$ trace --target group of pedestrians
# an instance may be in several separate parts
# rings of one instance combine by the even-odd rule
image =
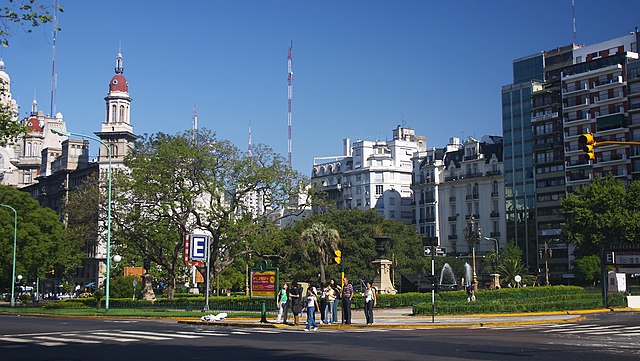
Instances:
[[[294,317],[294,326],[300,325],[300,315],[305,309],[307,316],[305,331],[317,330],[320,325],[315,318],[315,313],[319,312],[321,316],[320,322],[326,325],[339,323],[338,316],[338,303],[341,302],[342,310],[342,323],[347,325],[352,324],[351,315],[351,305],[354,294],[354,288],[347,278],[344,278],[341,286],[332,279],[327,284],[317,288],[310,284],[304,295],[302,287],[294,281],[290,290],[287,284],[283,284],[277,295],[278,314],[275,321],[288,324],[287,314],[290,306]],[[376,291],[368,281],[363,292],[364,302],[364,308],[367,324],[373,324],[373,310],[376,303]]]

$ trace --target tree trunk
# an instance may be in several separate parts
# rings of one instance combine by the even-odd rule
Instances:
[[[320,272],[321,282],[321,286],[325,286],[324,285],[326,282],[325,273],[324,264],[321,260],[320,265]]]

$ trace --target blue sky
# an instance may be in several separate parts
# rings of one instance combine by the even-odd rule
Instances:
[[[137,134],[162,132],[173,133],[191,128],[193,107],[197,108],[200,126],[216,131],[219,138],[229,139],[243,150],[247,148],[248,126],[252,126],[253,142],[266,144],[287,157],[287,47],[293,41],[294,62],[293,107],[293,167],[308,176],[315,156],[341,155],[342,138],[378,140],[390,139],[393,128],[402,123],[426,137],[428,147],[443,147],[450,137],[501,135],[500,88],[512,80],[512,60],[573,42],[571,0],[419,1],[360,1],[258,1],[131,1],[121,0],[99,1],[59,0],[65,10],[59,17],[60,31],[57,38],[57,111],[62,112],[69,130],[89,134],[99,130],[105,116],[105,98],[114,69],[116,53],[121,45],[132,104],[132,124]],[[27,115],[35,92],[40,109],[49,112],[51,85],[51,26],[42,26],[30,34],[17,30],[1,53],[12,81],[13,97],[19,101],[21,115]],[[640,25],[640,0],[576,0],[577,43],[587,45],[624,35]]]

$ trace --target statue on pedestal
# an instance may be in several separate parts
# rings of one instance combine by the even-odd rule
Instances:
[[[390,277],[391,271],[390,273],[392,262],[386,258],[386,251],[390,237],[381,236],[373,237],[376,241],[376,250],[378,254],[377,258],[371,263],[375,266],[377,266],[377,273],[373,280],[372,285],[380,294],[396,294],[397,291],[394,287]]]

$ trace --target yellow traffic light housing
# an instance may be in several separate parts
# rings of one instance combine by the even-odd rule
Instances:
[[[337,264],[341,264],[341,251],[339,250],[334,250],[334,260],[336,263]]]
[[[587,160],[595,160],[596,158],[594,153],[595,147],[596,149],[597,144],[593,135],[593,133],[586,133],[581,135],[578,139],[578,144],[581,149],[586,153]]]

